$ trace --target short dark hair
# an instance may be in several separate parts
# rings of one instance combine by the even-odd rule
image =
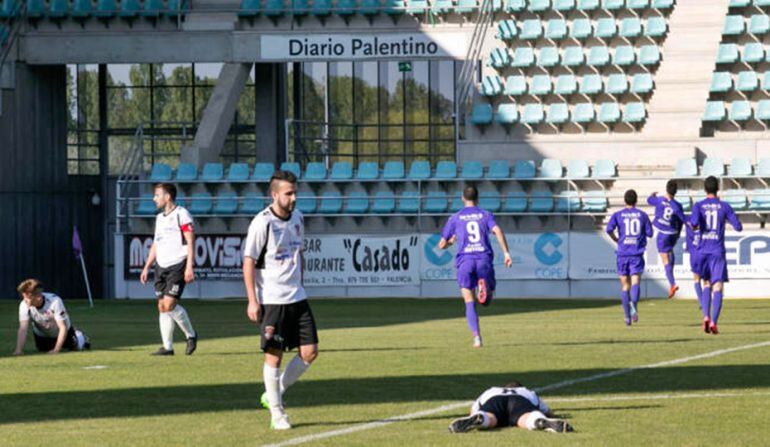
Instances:
[[[477,202],[478,200],[478,194],[479,196],[478,190],[475,186],[471,185],[464,187],[463,194],[463,199],[467,200],[468,201]]]
[[[705,179],[704,184],[704,189],[707,194],[716,194],[719,190],[719,182],[717,178],[713,176],[710,176]]]
[[[166,183],[160,182],[162,183],[157,183],[154,185],[154,189],[156,189],[160,188],[170,196],[172,201],[176,201],[175,200],[177,196],[177,189],[175,185],[170,183]]]
[[[678,189],[678,185],[675,180],[669,180],[666,185],[666,190],[669,195],[673,197],[677,195]]]
[[[521,383],[515,380],[513,380],[505,385],[505,388],[518,388],[523,386]]]
[[[289,171],[285,170],[276,170],[273,174],[271,178],[269,183],[271,192],[274,188],[275,182],[280,181],[284,181],[288,182],[292,184],[297,184],[297,179],[296,175]]]
[[[624,196],[624,200],[626,205],[634,206],[637,204],[638,196],[635,190],[634,189],[630,189],[625,192]]]

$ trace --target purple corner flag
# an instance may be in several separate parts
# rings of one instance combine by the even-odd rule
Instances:
[[[73,228],[72,247],[74,254],[76,258],[80,258],[82,251],[82,245],[76,225]]]

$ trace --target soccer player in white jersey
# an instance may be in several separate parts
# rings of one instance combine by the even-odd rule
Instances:
[[[243,274],[248,303],[247,314],[249,319],[260,324],[261,346],[265,359],[263,370],[265,390],[260,403],[271,411],[271,429],[288,430],[291,426],[283,407],[283,393],[307,370],[318,354],[318,339],[316,326],[302,282],[302,254],[304,231],[303,215],[295,209],[296,195],[296,177],[288,171],[276,171],[269,182],[273,202],[252,220],[243,248]],[[283,353],[298,347],[300,352],[289,362],[281,375],[280,370]]]
[[[517,427],[526,429],[531,431],[538,430],[561,433],[574,431],[573,427],[565,420],[556,418],[546,403],[542,401],[535,392],[514,381],[503,387],[493,387],[488,389],[477,398],[472,405],[470,415],[466,417],[457,419],[450,424],[449,431],[453,433],[463,433],[478,429],[482,430],[507,427]]]
[[[31,324],[36,347],[39,352],[46,352],[50,354],[56,354],[63,350],[78,351],[90,349],[90,339],[81,331],[77,329],[72,325],[67,311],[60,297],[52,293],[44,293],[42,283],[36,279],[27,279],[17,286],[17,291],[21,296],[22,300],[19,306],[19,324],[16,347],[13,355],[23,355],[23,349],[26,342],[28,329]]]
[[[154,287],[159,315],[159,324],[163,346],[151,355],[174,355],[173,345],[174,323],[178,325],[187,338],[186,354],[190,355],[196,350],[198,336],[185,309],[179,303],[186,284],[194,281],[194,238],[192,217],[188,211],[175,203],[177,189],[173,184],[159,183],[154,186],[154,202],[161,211],[156,217],[154,239],[145,265],[140,277],[141,284],[147,284],[151,264],[156,263]]]

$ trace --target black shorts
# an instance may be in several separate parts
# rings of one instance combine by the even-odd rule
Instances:
[[[266,304],[261,306],[261,318],[260,322],[261,338],[261,348],[264,352],[268,349],[275,349],[286,351],[305,345],[318,344],[318,338],[316,326],[313,315],[307,300],[303,300],[295,303],[283,305],[276,305]]]
[[[494,414],[497,419],[497,426],[502,427],[517,426],[519,418],[524,414],[535,411],[539,411],[538,407],[532,404],[527,398],[517,395],[499,395],[493,397],[485,402],[480,408],[481,411]]]
[[[186,266],[186,261],[164,268],[157,265],[155,272],[155,280],[154,284],[155,294],[158,299],[168,296],[172,297],[176,299],[180,299],[184,290],[186,284],[184,279],[184,275]]]
[[[39,352],[48,352],[55,348],[57,340],[57,337],[48,337],[39,335],[33,332],[36,347]],[[67,336],[64,343],[63,348],[64,349],[72,351],[77,350],[78,344],[74,326],[71,326],[67,333]]]

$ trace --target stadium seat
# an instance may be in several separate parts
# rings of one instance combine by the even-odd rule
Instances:
[[[69,14],[69,0],[50,0],[48,6],[47,17],[54,19],[61,19],[65,17]]]
[[[751,92],[755,90],[759,87],[759,80],[756,72],[752,71],[743,71],[738,74],[736,82],[736,90],[742,92]]]
[[[482,80],[479,93],[483,96],[489,97],[494,96],[501,94],[503,89],[502,80],[497,76],[493,75],[491,76],[485,76]]]
[[[738,178],[739,177],[748,177],[752,175],[752,161],[748,158],[740,157],[733,158],[729,167],[728,172],[729,176]]]
[[[299,163],[295,162],[283,162],[280,166],[280,170],[284,171],[288,171],[292,173],[299,179],[301,176],[301,169]]]
[[[599,8],[600,4],[600,0],[578,0],[577,5],[577,9],[581,11],[593,11]]]
[[[496,35],[497,38],[504,41],[508,41],[512,40],[516,38],[518,33],[518,29],[515,20],[511,19],[509,19],[498,22],[498,31]]]
[[[613,37],[617,34],[617,24],[614,17],[610,17],[606,18],[602,18],[596,21],[596,26],[594,30],[594,37],[602,39],[609,39]]]
[[[770,0],[754,0],[753,2],[754,6],[761,7],[765,7],[770,6]]]
[[[722,158],[716,157],[709,157],[704,160],[702,167],[701,177],[713,176],[720,177],[724,175],[725,171],[724,164]]]
[[[309,14],[319,17],[325,17],[331,15],[332,4],[332,0],[313,0],[311,9]],[[413,2],[416,5],[420,3],[424,4],[423,13],[427,5],[427,0],[415,0],[414,2],[410,1],[410,5],[411,7]]]
[[[569,107],[567,103],[553,103],[548,106],[546,117],[546,123],[557,126],[564,124],[569,121],[570,114]]]
[[[567,170],[567,178],[572,179],[583,179],[588,178],[590,173],[590,169],[587,161],[578,159],[576,160],[572,160],[568,163]]]
[[[741,8],[746,7],[750,5],[752,0],[729,0],[729,2],[728,6],[731,8]]]
[[[557,40],[563,39],[567,36],[568,30],[566,21],[562,19],[549,19],[546,24],[545,35],[544,33],[546,39]]]
[[[558,65],[560,60],[560,53],[558,47],[550,46],[540,48],[537,58],[537,66],[549,68]]]
[[[676,195],[675,194],[675,199],[682,205],[683,211],[687,212],[691,210],[692,204],[692,200],[689,193],[689,190],[683,189],[679,189]]]
[[[743,16],[739,15],[728,15],[725,21],[722,34],[730,36],[735,36],[743,34],[745,31],[745,21]]]
[[[735,210],[739,211],[744,210],[748,207],[746,191],[743,189],[732,189],[724,191],[722,199],[727,203]]]
[[[344,161],[340,161],[333,164],[329,177],[332,180],[351,180],[353,176],[352,167],[352,163]]]
[[[645,94],[651,92],[653,88],[653,81],[651,73],[638,73],[633,76],[631,84],[630,92],[637,94]]]
[[[182,16],[188,8],[188,4],[186,0],[167,0],[167,8],[165,12],[166,17],[172,18],[180,14],[180,12]]]
[[[494,68],[503,68],[511,65],[511,56],[506,48],[495,48],[491,51],[489,60],[488,65]]]
[[[250,18],[258,16],[260,12],[261,8],[261,0],[241,0],[240,6],[237,15],[240,17]]]
[[[575,212],[580,211],[581,205],[579,194],[577,191],[571,190],[562,191],[557,194],[557,211],[562,212]]]
[[[471,122],[476,125],[486,125],[491,124],[493,117],[493,113],[491,104],[474,104],[471,115]]]
[[[627,5],[628,9],[635,10],[641,10],[649,8],[650,4],[650,0],[627,0]]]
[[[542,104],[537,103],[535,104],[525,104],[521,118],[521,123],[530,126],[535,126],[543,121],[544,117],[544,110]]]
[[[642,35],[642,25],[641,20],[637,17],[623,18],[620,23],[619,36],[626,38],[634,38],[638,37]]]
[[[593,122],[595,118],[595,111],[593,103],[577,103],[573,111],[572,120],[576,123],[581,124],[587,124]]]
[[[639,52],[638,63],[643,66],[654,65],[659,64],[661,57],[659,47],[656,45],[645,45],[641,47]]]
[[[481,191],[479,195],[479,207],[487,211],[492,212],[496,212],[500,209],[501,205],[501,201],[499,193],[495,191]]]
[[[613,64],[623,67],[632,66],[636,61],[636,54],[633,46],[627,45],[621,45],[616,47],[613,55]]]
[[[549,213],[553,211],[554,205],[554,201],[552,192],[547,190],[539,190],[531,192],[530,196],[529,211],[535,213]]]
[[[157,207],[153,201],[152,195],[143,195],[137,203],[135,213],[139,215],[155,215],[158,211]]]
[[[752,210],[770,210],[770,189],[764,188],[762,189],[756,189],[752,191],[751,198],[751,205],[748,207]]]
[[[386,15],[393,16],[398,16],[404,14],[405,10],[405,4],[404,0],[383,0],[383,11]],[[473,5],[475,6],[475,1],[472,1]],[[460,12],[459,7],[458,8],[458,12]]]
[[[644,35],[652,38],[661,37],[665,35],[668,29],[668,26],[665,18],[660,16],[653,16],[648,18],[644,28]]]
[[[761,88],[766,91],[770,91],[770,72],[765,72]]]
[[[315,212],[317,207],[316,196],[311,192],[298,192],[296,200],[296,208],[304,214],[311,214]]]
[[[258,213],[264,209],[267,204],[267,199],[263,196],[259,195],[256,193],[250,192],[252,193],[247,193],[240,205],[239,210],[239,214],[254,215]]]
[[[528,10],[532,12],[544,12],[550,9],[551,3],[550,5],[550,0],[528,0]]]
[[[555,83],[554,93],[558,95],[562,95],[564,96],[574,94],[577,90],[577,80],[575,76],[570,74],[558,76]]]
[[[361,214],[366,213],[369,209],[369,198],[366,192],[360,191],[353,191],[349,193],[348,192],[345,207],[345,213],[352,214]]]
[[[73,0],[72,7],[70,12],[70,16],[75,19],[83,19],[87,18],[91,16],[93,7],[91,0]]]
[[[399,197],[397,202],[396,211],[400,213],[411,214],[415,214],[419,212],[420,208],[420,193],[417,191],[404,191]]]
[[[770,31],[770,17],[765,14],[757,14],[751,16],[749,23],[749,33],[756,36],[760,36],[766,34]]]
[[[673,8],[674,2],[676,0],[652,0],[651,5],[651,7],[656,9],[663,10],[668,10]]]
[[[763,178],[770,178],[770,158],[760,158],[757,164],[756,171],[756,176]]]
[[[606,212],[608,205],[608,201],[604,191],[595,190],[593,191],[587,191],[583,192],[583,211],[588,212]]]
[[[535,53],[533,48],[527,47],[519,47],[514,50],[513,58],[511,62],[510,61],[510,66],[516,68],[524,68],[533,66],[535,63]]]
[[[170,181],[173,175],[173,171],[171,167],[164,163],[155,163],[152,168],[150,173],[149,180],[156,182],[161,182]]]
[[[581,41],[586,39],[592,36],[593,32],[593,28],[591,20],[587,18],[580,18],[572,21],[572,25],[570,31],[570,37]]]
[[[678,160],[675,169],[675,177],[679,178],[696,177],[698,176],[698,169],[697,164],[695,159],[690,158]]]
[[[564,50],[562,57],[562,65],[566,67],[575,67],[582,66],[585,61],[585,54],[582,47],[578,46],[567,46]]]
[[[0,6],[0,18],[7,19],[13,18],[17,17],[20,11],[20,4],[15,0],[3,0]]]
[[[755,119],[763,121],[770,121],[770,100],[762,100],[758,101],[755,113]]]
[[[318,207],[317,212],[321,214],[339,214],[342,210],[343,205],[343,201],[340,193],[336,191],[327,191],[322,193],[319,199]]]
[[[252,175],[252,180],[259,182],[268,182],[271,178],[275,171],[275,166],[271,163],[256,163]]]
[[[355,14],[358,6],[356,0],[337,0],[335,13],[340,16],[347,20],[351,16]]]
[[[374,180],[379,178],[379,165],[375,162],[360,162],[356,174],[356,180]]]
[[[203,215],[210,214],[213,206],[212,198],[211,194],[203,192],[205,193],[198,193],[192,194],[190,201],[189,210],[191,214],[196,215]]]
[[[530,94],[538,96],[541,96],[550,94],[552,90],[552,86],[550,76],[551,75],[545,74],[543,75],[536,75],[532,77],[532,84],[530,88]]]
[[[524,94],[528,91],[527,79],[525,75],[512,75],[507,78],[505,83],[504,94],[510,96],[519,96]]]
[[[610,61],[610,57],[609,48],[605,46],[595,46],[590,48],[588,55],[587,62],[588,66],[598,67],[602,67],[607,65]]]
[[[305,170],[304,179],[310,181],[321,181],[325,180],[327,176],[327,172],[326,167],[324,163],[316,162],[311,162],[307,164]]]
[[[477,10],[478,10],[478,5],[476,0],[458,0],[457,6],[454,11],[459,14],[471,14]]]
[[[406,7],[406,13],[414,15],[424,14],[428,8],[428,4],[427,0],[408,0]],[[314,0],[314,5],[315,3],[316,0]]]
[[[540,167],[540,171],[538,177],[543,178],[562,178],[563,172],[563,167],[560,161],[556,159],[550,159],[548,158],[543,160]]]
[[[610,124],[617,123],[621,118],[621,112],[619,104],[615,102],[606,102],[600,104],[598,116],[598,121],[605,124]]]
[[[733,87],[733,83],[732,76],[730,72],[713,72],[712,79],[710,87],[710,93],[724,93],[730,91]]]
[[[602,92],[603,88],[603,83],[601,75],[597,74],[589,74],[584,76],[580,84],[579,93],[587,95],[593,95]]]
[[[606,85],[605,92],[612,95],[622,95],[628,91],[628,82],[625,74],[621,73],[613,73],[608,76]]]
[[[449,204],[449,211],[453,213],[458,211],[462,209],[464,205],[462,197],[462,193],[459,194],[450,199]]]
[[[571,11],[575,9],[575,0],[553,0],[552,9],[556,11],[563,12],[567,12]]]
[[[519,35],[519,38],[523,40],[536,40],[540,38],[543,34],[543,30],[541,22],[539,19],[529,19],[523,21]]]
[[[436,166],[434,178],[439,179],[453,179],[457,178],[457,166],[455,162],[451,161],[439,161]]]
[[[483,178],[483,164],[479,161],[467,161],[463,163],[460,178],[468,180],[478,180]]]
[[[200,180],[204,182],[217,182],[222,180],[224,176],[224,168],[222,163],[206,163],[203,168],[201,175]]]
[[[400,161],[389,161],[384,164],[382,178],[388,180],[403,179],[405,172],[404,163]]]
[[[411,180],[423,180],[427,179],[431,177],[431,167],[430,162],[421,160],[417,161],[412,162],[408,173],[407,178]]]
[[[249,165],[246,163],[231,163],[228,169],[227,178],[227,182],[243,182],[248,181],[249,177]]]
[[[725,105],[723,101],[707,101],[706,108],[704,114],[702,118],[704,122],[714,122],[723,121],[726,117],[726,112]]]
[[[177,168],[176,179],[178,181],[193,181],[197,179],[197,169],[195,165],[188,163],[180,163]]]
[[[161,14],[164,7],[162,0],[144,0],[143,7],[141,13],[142,16],[150,18],[158,18]]]
[[[513,191],[506,194],[502,206],[502,212],[507,213],[521,213],[526,211],[528,206],[527,194],[523,191]]]
[[[125,0],[121,3],[121,8],[118,7],[116,0],[97,0],[96,8],[93,12],[93,16],[99,18],[110,18],[118,15],[125,18],[136,17],[138,14],[140,7],[138,0],[129,1]]]
[[[447,209],[448,203],[447,198],[445,193],[440,191],[429,191],[426,195],[424,209],[423,207],[424,212],[429,213],[444,213]]]
[[[602,0],[602,8],[608,11],[613,11],[623,9],[625,6],[625,0]]]
[[[613,178],[617,176],[617,168],[615,162],[611,160],[605,159],[601,159],[596,161],[593,171],[593,176],[591,177],[598,179]]]
[[[531,179],[536,177],[536,166],[534,161],[530,160],[516,160],[514,166],[514,173],[513,178],[518,179]]]
[[[361,0],[361,5],[358,10],[361,15],[368,17],[372,17],[378,15],[381,11],[381,5],[380,0]]]
[[[643,122],[646,118],[647,113],[646,112],[645,104],[642,102],[630,102],[625,105],[623,112],[623,116],[622,118],[624,122],[634,124]]]
[[[507,103],[499,105],[495,115],[495,119],[497,123],[504,125],[508,125],[515,124],[519,119],[519,115],[518,110],[516,104]]]
[[[524,11],[526,8],[526,0],[506,0],[504,10],[509,13],[514,13]]]
[[[220,215],[229,215],[237,213],[238,206],[237,193],[230,191],[226,191],[218,194],[213,209],[213,214]]]
[[[508,179],[510,175],[510,166],[508,160],[490,160],[488,171],[486,177],[488,179]]]
[[[726,44],[720,44],[718,51],[717,60],[717,64],[731,64],[737,62],[739,58],[739,53],[738,46],[733,43],[728,43]]]
[[[765,52],[763,44],[758,42],[753,42],[745,45],[742,52],[741,57],[741,61],[749,64],[763,62],[765,59]]]
[[[395,209],[395,194],[391,191],[379,191],[374,194],[372,206],[372,212],[379,214],[386,214],[393,213]]]
[[[752,110],[750,101],[742,100],[737,101],[733,101],[730,106],[729,119],[736,122],[747,121],[752,118]]]

